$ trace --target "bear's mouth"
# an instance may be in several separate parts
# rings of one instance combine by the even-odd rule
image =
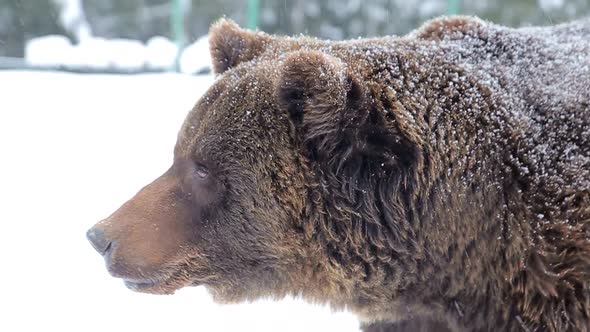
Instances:
[[[131,290],[138,291],[140,291],[147,288],[151,288],[157,285],[158,284],[157,282],[147,281],[136,281],[129,280],[123,279],[125,286]]]
[[[183,276],[182,271],[177,271],[177,272],[164,277],[146,280],[130,279],[123,278],[125,286],[129,289],[138,292],[154,294],[172,294],[179,289],[192,283],[181,276]]]
[[[155,294],[171,294],[177,289],[171,289],[165,285],[165,281],[145,281],[131,280],[123,279],[125,286],[129,289],[133,291],[144,293]]]

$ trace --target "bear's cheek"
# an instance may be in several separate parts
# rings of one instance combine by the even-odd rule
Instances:
[[[244,211],[243,204],[239,210],[234,207],[241,205],[237,203],[232,204],[233,211],[220,209],[218,215],[202,219],[195,223],[195,246],[197,251],[203,253],[207,260],[207,267],[217,278],[207,285],[213,288],[222,287],[225,292],[236,288],[259,288],[276,282],[277,273],[282,272],[283,266],[294,261],[293,256],[296,251],[295,244],[300,239],[277,225],[278,220],[284,220],[280,213],[271,214],[266,211]]]

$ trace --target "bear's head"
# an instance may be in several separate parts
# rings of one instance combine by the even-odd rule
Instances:
[[[385,258],[401,239],[385,235],[378,221],[366,221],[362,214],[366,212],[377,218],[394,218],[403,212],[401,205],[380,212],[367,196],[390,194],[377,187],[380,178],[399,176],[400,170],[419,159],[420,151],[411,143],[412,131],[408,128],[403,132],[386,124],[383,112],[369,106],[369,89],[357,75],[348,60],[329,53],[329,43],[305,38],[289,39],[241,30],[232,22],[223,20],[212,27],[210,44],[216,81],[188,115],[178,135],[172,166],[161,176],[140,191],[113,214],[90,229],[87,235],[95,249],[104,256],[108,270],[113,276],[123,279],[128,288],[141,292],[168,294],[188,285],[205,285],[218,301],[231,302],[254,299],[263,296],[281,297],[288,294],[300,294],[316,300],[343,299],[355,286],[356,279],[348,278],[350,272],[361,278],[371,278],[367,260],[381,252]],[[400,231],[395,236],[409,236]]]

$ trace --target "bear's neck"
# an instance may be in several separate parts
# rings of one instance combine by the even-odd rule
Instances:
[[[337,172],[317,164],[314,173],[313,197],[321,197],[317,204],[314,219],[316,241],[322,244],[325,257],[322,271],[327,271],[326,293],[335,307],[346,307],[357,313],[363,320],[398,320],[414,316],[437,318],[445,317],[446,323],[453,327],[469,326],[473,328],[490,321],[505,321],[505,326],[519,323],[517,306],[508,299],[512,281],[520,272],[531,245],[527,239],[532,230],[517,220],[520,216],[514,215],[510,200],[517,189],[509,187],[513,180],[504,168],[504,150],[510,147],[489,144],[494,138],[485,133],[510,132],[502,128],[487,128],[481,133],[476,127],[490,122],[470,123],[473,114],[461,116],[459,108],[454,115],[442,113],[434,121],[444,132],[422,131],[430,140],[410,166],[389,172],[373,172],[380,167],[364,159],[365,165],[353,165],[349,171],[345,166]],[[416,119],[435,115],[412,111]],[[484,118],[492,113],[488,107],[488,114],[480,114]]]
[[[468,171],[463,176],[449,175],[446,181],[440,181],[448,175],[437,174],[431,181],[419,180],[430,185],[418,188],[400,183],[375,180],[373,189],[368,188],[354,200],[330,186],[317,186],[325,191],[319,196],[328,198],[318,210],[315,235],[323,247],[325,258],[319,271],[329,271],[319,277],[321,284],[330,285],[324,291],[334,307],[350,309],[366,321],[406,319],[413,316],[435,319],[444,318],[446,325],[458,329],[463,326],[475,327],[486,322],[482,317],[495,320],[502,316],[507,324],[518,323],[516,305],[505,300],[510,283],[521,269],[529,244],[524,239],[530,230],[516,228],[505,221],[511,218],[500,173],[494,174],[495,165],[491,162],[478,165],[478,173],[491,174],[493,178],[472,179],[466,182],[465,177],[475,176]],[[327,184],[331,180],[327,178],[320,180]],[[419,188],[425,192],[416,193]]]

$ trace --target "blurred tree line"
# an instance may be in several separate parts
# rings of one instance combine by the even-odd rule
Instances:
[[[258,28],[267,32],[283,34],[304,34],[332,39],[338,39],[389,34],[403,34],[420,25],[424,20],[447,13],[448,0],[281,0],[260,0]],[[83,0],[84,12],[95,36],[110,38],[130,38],[144,41],[155,35],[170,37],[171,0]],[[477,15],[487,20],[511,26],[552,24],[590,15],[590,0],[462,0],[459,7],[461,14]],[[59,10],[55,0],[0,0],[0,56],[22,56],[24,44],[29,38],[50,34],[69,34],[59,23]],[[247,0],[185,0],[185,30],[188,40],[192,41],[207,33],[209,25],[221,16],[230,17],[245,27],[247,20]],[[69,35],[75,43],[75,36]]]

